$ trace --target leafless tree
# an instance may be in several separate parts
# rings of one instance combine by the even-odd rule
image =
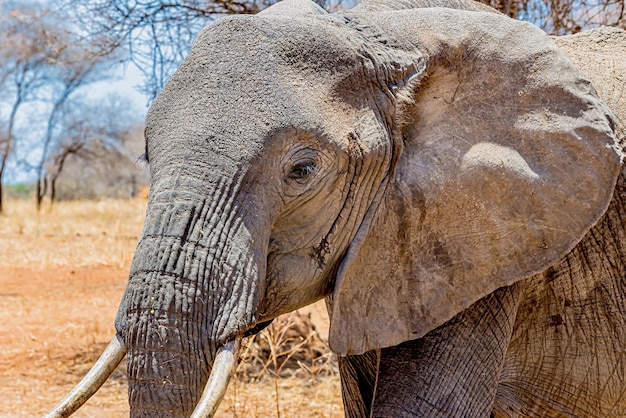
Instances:
[[[82,167],[81,172],[90,165],[106,166],[106,172],[99,173],[103,177],[118,177],[123,168],[135,167],[132,163],[132,157],[125,152],[123,142],[128,133],[133,121],[128,115],[130,106],[125,100],[117,96],[109,96],[103,100],[95,101],[80,96],[68,101],[58,108],[58,128],[51,144],[51,149],[45,164],[45,176],[42,181],[48,184],[50,203],[54,203],[57,196],[57,184],[69,161],[73,160],[73,164]]]
[[[88,153],[80,153],[68,155],[65,161],[62,172],[57,179],[55,189],[55,200],[68,200],[102,198],[133,198],[143,191],[149,182],[149,175],[147,166],[138,159],[138,155],[144,152],[143,125],[137,125],[130,128],[122,138],[121,144],[103,149],[101,142],[94,142]]]
[[[50,70],[48,88],[48,100],[51,106],[47,120],[45,133],[40,145],[42,149],[41,156],[36,168],[37,179],[36,186],[36,201],[38,210],[47,191],[46,163],[48,163],[50,149],[54,144],[55,131],[66,129],[61,122],[65,105],[77,89],[102,78],[105,74],[104,70],[110,66],[109,62],[100,55],[94,53],[90,45],[70,38],[65,31],[65,39],[61,40],[57,39],[60,45],[56,59],[55,66]]]
[[[573,34],[584,30],[604,25],[626,28],[626,0],[479,0],[514,18],[530,22],[540,27],[550,34],[557,35]]]
[[[144,75],[145,79],[143,90],[153,99],[185,56],[194,38],[207,23],[221,16],[233,14],[254,14],[277,2],[278,0],[150,0],[93,0],[89,2],[78,0],[60,0],[61,9],[78,22],[77,29],[86,37],[98,37],[101,41],[99,46],[101,53],[106,54],[112,51],[122,49],[126,52],[129,60],[135,64]],[[334,10],[343,3],[355,4],[358,0],[318,0],[318,4]]]
[[[46,16],[35,9],[26,9],[26,13],[8,9],[7,4],[0,3],[0,55],[0,87],[3,92],[1,99],[8,108],[8,117],[0,122],[3,128],[0,132],[0,214],[3,209],[3,179],[6,171],[7,161],[15,144],[15,135],[16,119],[18,111],[25,102],[33,99],[36,91],[46,83],[46,74],[56,54],[49,37],[45,26]]]
[[[70,131],[63,124],[68,122],[67,116],[68,104],[77,91],[91,83],[107,77],[113,55],[103,56],[94,45],[93,40],[77,36],[69,28],[66,16],[44,7],[38,3],[7,1],[0,4],[0,86],[4,93],[0,98],[0,211],[2,210],[2,181],[10,155],[16,156],[15,152],[17,141],[32,150],[29,160],[19,162],[36,173],[36,202],[39,209],[46,192],[51,176],[47,172],[51,159],[63,166],[63,162],[58,155],[51,155],[52,151],[58,151],[60,136]],[[17,129],[19,124],[31,126],[24,137],[18,138]],[[20,110],[28,102],[35,102],[29,115],[20,115]],[[79,142],[68,147],[69,153],[77,153],[85,146]],[[39,155],[38,160],[33,162],[32,154]],[[2,108],[6,109],[6,117],[1,112]]]

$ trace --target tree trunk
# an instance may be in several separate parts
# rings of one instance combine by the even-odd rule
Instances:
[[[18,89],[17,96],[10,113],[8,125],[8,129],[4,149],[2,152],[2,158],[0,164],[0,214],[2,214],[4,209],[3,192],[3,187],[2,187],[6,166],[7,161],[12,148],[13,136],[13,131],[15,122],[15,118],[18,110],[22,102],[21,90],[18,83]]]
[[[37,182],[36,183],[36,204],[38,212],[41,208],[41,204],[42,206],[43,199],[47,191],[47,180],[45,176],[42,178],[38,178]]]
[[[0,161],[0,214],[4,213],[4,198],[3,200],[4,194],[3,181],[5,172],[6,164],[9,155],[10,149],[11,134],[9,134],[5,148],[4,152]]]

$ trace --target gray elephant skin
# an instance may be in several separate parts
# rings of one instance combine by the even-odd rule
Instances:
[[[626,115],[626,32],[607,28],[554,40],[540,30],[470,1],[367,0],[346,13],[328,14],[307,0],[285,0],[257,15],[225,17],[207,26],[196,39],[187,58],[152,104],[146,119],[146,151],[152,179],[146,220],[114,325],[127,355],[131,417],[188,417],[199,403],[219,348],[254,332],[272,318],[326,297],[330,314],[330,347],[338,355],[346,417],[626,417],[626,184],[622,165]]]

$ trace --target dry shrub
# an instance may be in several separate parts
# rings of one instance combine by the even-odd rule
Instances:
[[[271,325],[246,342],[237,372],[237,376],[241,381],[252,382],[261,380],[265,377],[298,377],[316,380],[338,374],[336,359],[317,331],[311,319],[311,315],[295,311],[275,319]]]
[[[303,314],[297,311],[279,317],[267,328],[254,337],[244,341],[244,348],[236,374],[216,417],[276,418],[343,417],[343,411],[336,357],[332,353],[317,331],[310,314]]]
[[[5,272],[4,297],[0,299],[0,305],[5,313],[0,330],[4,346],[0,362],[0,372],[8,383],[0,391],[0,417],[19,417],[40,416],[75,385],[91,366],[111,336],[111,325],[127,271],[142,227],[146,205],[145,198],[131,200],[60,202],[52,208],[36,212],[34,201],[8,200],[5,215],[0,215],[0,269]],[[325,326],[317,319],[320,314],[291,313],[276,319],[272,325],[253,338],[246,339],[241,363],[215,418],[260,418],[343,417],[336,361],[314,325]],[[125,373],[122,365],[114,375],[77,415],[99,417],[128,416]]]

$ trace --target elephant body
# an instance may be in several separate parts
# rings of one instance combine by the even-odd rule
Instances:
[[[203,417],[211,394],[216,359],[279,315],[326,297],[331,319],[329,344],[338,355],[346,417],[626,417],[626,267],[624,143],[626,139],[625,31],[602,28],[588,33],[554,40],[532,25],[507,18],[484,5],[464,0],[365,0],[351,11],[330,15],[309,0],[285,0],[255,16],[226,17],[207,26],[196,39],[186,59],[153,103],[146,119],[146,156],[150,163],[151,185],[146,221],[116,320],[117,339],[127,352],[131,417]]]
[[[626,416],[626,307],[626,233],[625,226],[626,172],[621,170],[611,203],[606,213],[575,248],[555,265],[544,272],[510,286],[501,288],[478,302],[426,336],[391,348],[339,359],[347,417],[389,416],[442,417],[459,416],[528,417],[593,417]],[[555,42],[593,83],[600,96],[614,112],[618,137],[626,140],[626,61],[623,56],[626,46],[626,31],[614,28],[599,28],[575,35],[553,38]],[[470,1],[450,6],[471,9],[481,7]],[[420,395],[407,397],[407,386]],[[380,389],[374,394],[377,383]]]
[[[478,302],[423,338],[394,347],[339,359],[347,417],[479,417],[483,416],[504,417],[593,417],[626,416],[626,354],[623,349],[626,344],[626,290],[623,273],[626,269],[625,226],[626,173],[622,171],[617,183],[614,198],[607,212],[571,253],[547,271],[497,291]],[[374,398],[374,385],[379,388]]]
[[[623,87],[626,83],[626,62],[621,56],[621,52],[626,50],[626,35],[623,29],[608,27],[602,27],[570,36],[552,37],[557,45],[592,82],[599,95],[612,110],[617,121],[617,133],[620,138],[626,137],[626,102],[624,98]]]

